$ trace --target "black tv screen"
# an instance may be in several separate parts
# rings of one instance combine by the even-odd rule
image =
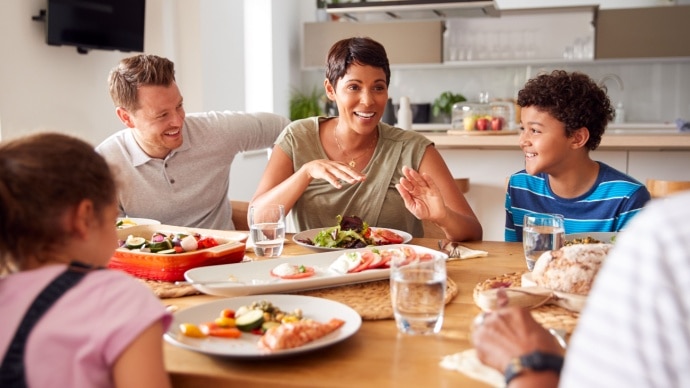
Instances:
[[[144,44],[145,0],[48,0],[48,6],[46,16],[46,40],[49,45],[63,45],[76,46],[80,52],[85,52],[89,49],[95,49],[143,52]]]

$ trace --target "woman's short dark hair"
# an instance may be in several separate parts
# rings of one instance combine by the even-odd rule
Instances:
[[[595,150],[598,146],[607,125],[612,119],[614,111],[605,89],[598,86],[588,75],[578,72],[569,73],[562,70],[556,70],[548,74],[542,74],[529,80],[518,94],[517,104],[521,107],[534,107],[549,114],[565,124],[566,136],[571,137],[574,131],[585,126],[589,131],[590,138],[585,146],[590,150]]]
[[[366,65],[383,69],[386,76],[386,85],[389,86],[391,73],[387,55],[384,47],[379,42],[367,37],[353,37],[338,41],[331,47],[328,53],[326,63],[326,77],[335,88],[338,80],[345,75],[352,64]]]

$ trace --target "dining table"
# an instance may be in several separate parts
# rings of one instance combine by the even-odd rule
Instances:
[[[471,337],[472,321],[481,311],[473,301],[473,290],[477,284],[497,276],[524,271],[526,266],[521,243],[496,241],[461,242],[464,247],[489,252],[485,257],[447,260],[447,276],[457,285],[457,294],[445,307],[443,324],[440,333],[433,335],[410,335],[398,333],[394,319],[364,320],[358,331],[350,337],[333,345],[306,352],[277,357],[244,359],[212,355],[179,347],[166,342],[164,346],[165,365],[174,387],[374,387],[488,387],[488,385],[457,371],[443,368],[440,364],[443,357],[472,348]],[[160,300],[167,306],[173,306],[178,310],[217,300],[224,297],[201,294]],[[308,255],[318,253],[295,243],[288,234],[281,257]],[[439,240],[435,238],[413,238],[408,244],[439,250]],[[246,256],[253,260],[272,260],[269,258],[258,258],[247,248]]]

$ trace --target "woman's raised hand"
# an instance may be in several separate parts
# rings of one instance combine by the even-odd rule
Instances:
[[[336,188],[341,188],[343,182],[354,184],[365,180],[367,176],[355,170],[345,163],[324,159],[320,159],[318,160],[314,160],[303,165],[301,169],[309,175],[313,179],[321,179],[326,181]]]
[[[402,197],[408,210],[419,219],[427,219],[432,221],[442,219],[446,216],[446,206],[440,191],[430,176],[426,174],[421,174],[407,166],[403,166],[402,172],[404,176],[400,179],[400,183],[396,184],[396,188]]]

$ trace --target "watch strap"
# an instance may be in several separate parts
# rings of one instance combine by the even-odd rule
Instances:
[[[512,359],[506,368],[504,374],[506,385],[509,385],[510,381],[521,374],[526,370],[541,371],[550,370],[559,374],[563,366],[564,360],[563,356],[559,355],[535,351]]]

